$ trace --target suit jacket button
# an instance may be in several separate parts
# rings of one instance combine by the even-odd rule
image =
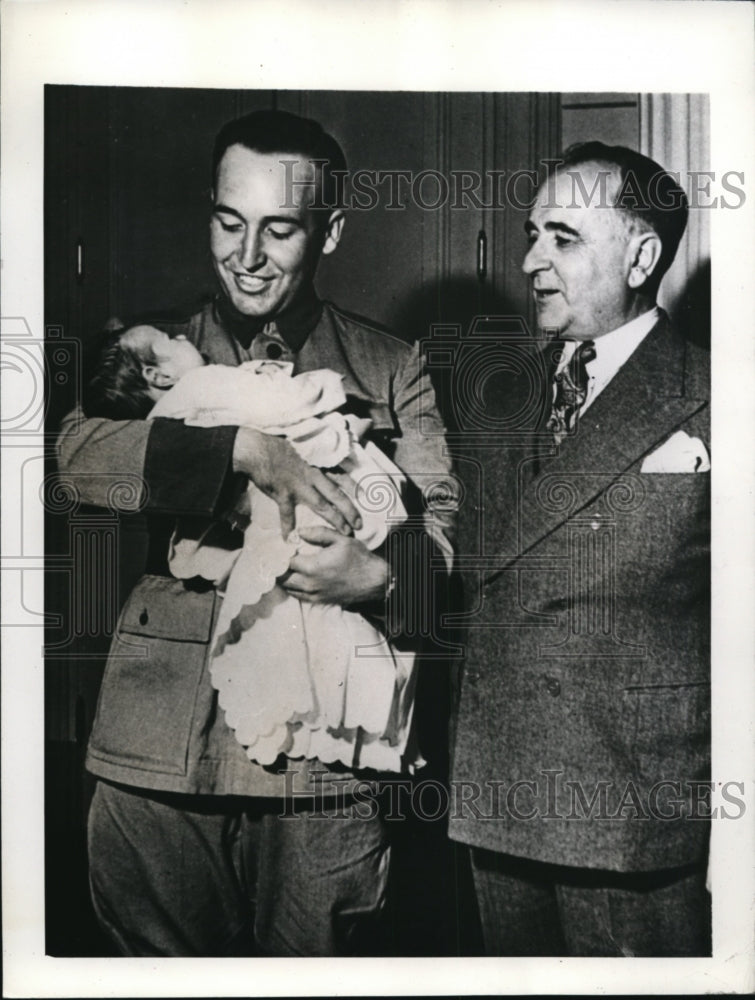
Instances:
[[[142,611],[139,617],[139,623],[142,625],[146,625],[149,620],[149,616],[146,608],[142,610]]]
[[[551,696],[556,697],[560,695],[561,689],[560,681],[556,678],[551,676],[545,676],[545,683],[546,689]]]
[[[481,674],[479,670],[471,669],[466,671],[464,676],[469,684],[476,685],[480,678]]]

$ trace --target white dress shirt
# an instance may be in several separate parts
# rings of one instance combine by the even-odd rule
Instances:
[[[588,378],[587,392],[585,401],[579,412],[581,417],[611,381],[655,325],[660,316],[659,308],[654,307],[628,323],[594,340],[596,357],[585,365]],[[641,469],[642,473],[660,473],[709,472],[711,467],[709,454],[703,442],[698,438],[692,438],[682,430],[673,435],[654,452],[645,459]],[[557,374],[569,364],[579,342],[567,340],[564,344],[562,357],[557,367]]]
[[[653,308],[626,324],[604,335],[598,337],[593,341],[596,354],[595,358],[586,364],[588,382],[586,399],[580,410],[580,416],[584,413],[623,366],[658,321],[660,314],[657,306]],[[561,372],[569,363],[578,345],[579,341],[565,340],[563,354],[557,368],[557,373]]]

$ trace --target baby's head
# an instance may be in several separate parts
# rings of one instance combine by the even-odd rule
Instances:
[[[183,336],[172,337],[153,326],[139,325],[109,335],[98,356],[94,375],[85,385],[82,401],[82,406],[87,417],[100,416],[116,419],[145,418],[160,396],[190,370],[204,365],[205,361],[195,346]]]

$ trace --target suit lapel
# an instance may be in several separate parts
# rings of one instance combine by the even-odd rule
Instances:
[[[538,473],[527,482],[520,480],[517,554],[506,556],[506,563],[510,564],[590,503],[696,412],[706,405],[706,400],[684,397],[685,342],[671,332],[664,315],[586,413],[574,437],[566,439],[557,450],[546,434],[542,435]],[[499,568],[487,580],[498,575]]]

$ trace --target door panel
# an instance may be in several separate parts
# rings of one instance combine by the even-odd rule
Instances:
[[[322,296],[408,336],[417,335],[406,322],[406,301],[421,287],[434,260],[433,220],[411,200],[411,178],[434,162],[429,159],[426,141],[428,113],[426,95],[419,93],[316,92],[306,95],[303,111],[336,135],[343,146],[350,172],[373,171],[375,198],[365,195],[352,201],[341,244],[335,253],[321,261],[317,286]],[[405,171],[410,177],[402,181],[392,172]],[[359,208],[375,200],[374,207]]]

